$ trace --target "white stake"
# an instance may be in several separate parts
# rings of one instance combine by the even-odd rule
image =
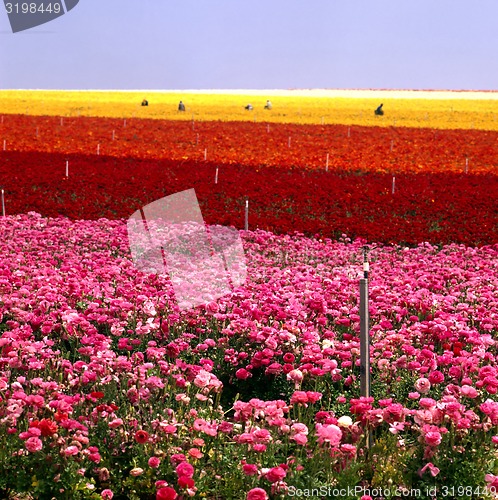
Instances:
[[[219,169],[217,166],[215,176],[215,184],[219,183],[218,182],[218,173]]]
[[[392,194],[396,193],[395,192],[395,176],[393,176],[392,181]]]
[[[350,127],[348,127],[347,137],[349,138],[350,136]]]
[[[467,175],[468,171],[468,165],[469,163],[468,158],[466,158],[465,163],[465,172]]]
[[[124,119],[123,126],[126,127],[126,119]]]
[[[270,126],[271,125],[267,124],[267,133],[271,132],[270,131]]]
[[[68,179],[69,171],[69,163],[67,159],[66,161],[66,176]]]
[[[63,117],[61,117],[60,120],[60,125],[63,126]]]
[[[207,158],[207,148],[205,148],[204,153],[204,159],[206,162]]]
[[[394,141],[392,140],[391,139],[390,148],[391,153],[393,150]]]
[[[247,232],[248,228],[248,217],[249,203],[248,199],[246,199],[245,210],[245,229]]]
[[[1,195],[2,209],[2,214],[5,218],[5,205],[4,194],[4,190],[2,187],[1,191]]]
[[[112,139],[114,142],[115,138],[115,130],[113,130],[112,133]]]
[[[322,115],[321,120],[321,125],[325,124],[324,123],[324,118]]]
[[[329,153],[327,153],[326,158],[326,172],[328,172],[329,162]]]
[[[290,149],[291,145],[291,136],[289,136],[288,141],[288,146]]]
[[[97,155],[100,155],[100,144],[98,144],[97,147]]]

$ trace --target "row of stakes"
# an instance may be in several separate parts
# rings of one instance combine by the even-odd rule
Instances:
[[[325,171],[328,172],[330,155],[327,152],[326,156],[325,167]],[[465,168],[464,170],[466,174],[468,173],[469,161],[467,157],[465,160]],[[100,156],[100,143],[97,144],[96,154]],[[6,151],[7,144],[5,138],[3,141],[3,151]],[[390,147],[390,151],[393,151],[394,146],[394,142],[395,141],[391,140]],[[207,161],[207,147],[204,150],[204,161]],[[289,136],[288,141],[288,147],[291,148],[291,136]],[[115,141],[115,129],[112,132],[112,140]],[[197,134],[196,139],[196,146],[199,142],[199,134]],[[38,127],[36,131],[38,137]]]

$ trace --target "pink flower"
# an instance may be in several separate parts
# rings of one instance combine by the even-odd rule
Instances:
[[[118,418],[114,419],[108,423],[108,426],[113,429],[118,427],[122,425],[123,425],[123,421],[121,418]]]
[[[478,392],[474,387],[467,385],[462,385],[461,390],[461,394],[464,396],[472,399],[477,397],[478,396]]]
[[[156,495],[156,500],[175,500],[178,496],[176,492],[172,487],[166,486],[167,487],[162,487],[157,490]]]
[[[148,461],[148,464],[151,468],[155,468],[159,467],[161,461],[160,458],[153,456],[154,457],[150,457]]]
[[[253,488],[247,493],[246,500],[268,500],[268,496],[266,492],[266,491],[261,488]]]
[[[430,373],[428,378],[430,383],[433,384],[439,384],[443,382],[444,380],[444,376],[442,372],[438,370],[434,370],[434,371]]]
[[[79,453],[79,448],[73,445],[74,446],[68,446],[64,451],[64,453],[66,457],[71,456],[73,456]]]
[[[188,488],[192,488],[196,485],[193,479],[185,476],[180,476],[178,479],[177,483],[179,487],[183,489]]]
[[[341,429],[337,426],[333,424],[325,424],[316,423],[316,431],[318,438],[319,444],[329,443],[331,447],[335,447],[339,445],[342,437],[342,433]]]
[[[183,476],[191,478],[194,474],[194,467],[190,464],[187,462],[182,462],[175,469],[178,476],[181,477]]]
[[[109,489],[105,489],[101,492],[101,496],[103,500],[112,500],[113,496],[114,496],[113,492]]]
[[[497,489],[498,491],[498,476],[496,476],[492,474],[486,474],[485,477],[486,482],[488,483],[487,486],[489,488],[494,488],[496,492]]]
[[[271,483],[275,483],[282,480],[286,475],[286,472],[282,467],[278,466],[274,467],[267,472],[265,476],[267,480],[271,482]]]
[[[426,378],[421,377],[417,380],[414,385],[415,388],[419,393],[424,394],[428,393],[431,387],[431,385],[430,381]]]
[[[25,445],[26,448],[29,452],[34,453],[41,450],[43,446],[42,442],[39,438],[35,437],[31,437],[26,440]]]
[[[258,473],[258,468],[256,465],[252,464],[244,464],[242,468],[245,475],[250,476],[257,475]]]
[[[300,370],[296,369],[294,369],[287,374],[287,379],[296,383],[297,384],[299,384],[303,379],[303,374]]]
[[[439,474],[440,470],[440,469],[435,466],[430,462],[420,469],[418,473],[421,478],[428,469],[430,473],[433,477],[434,477]]]
[[[202,458],[204,456],[202,452],[197,448],[192,448],[188,450],[188,455],[193,458],[198,459]]]
[[[243,368],[241,368],[237,370],[235,374],[237,379],[241,380],[245,380],[252,376],[252,375],[250,372]]]
[[[436,446],[440,444],[442,440],[442,437],[440,433],[436,431],[430,431],[425,434],[425,443],[431,446]]]
[[[308,404],[308,396],[306,392],[304,391],[295,391],[292,395],[290,400],[290,404],[292,405],[297,404],[301,404],[306,405],[307,402]]]

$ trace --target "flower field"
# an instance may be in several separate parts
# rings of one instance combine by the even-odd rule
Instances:
[[[76,116],[77,101],[55,109],[57,116],[40,116],[35,97],[25,100],[30,114],[14,114],[5,104],[0,125],[0,182],[5,192],[6,217],[0,217],[0,445],[0,497],[39,499],[142,499],[273,500],[293,496],[321,498],[493,498],[498,491],[498,226],[496,161],[498,134],[475,102],[457,101],[468,114],[453,128],[420,125],[413,128],[392,125],[390,117],[378,126],[366,123],[283,123],[284,119],[214,121],[133,116],[117,97],[111,116]],[[125,219],[147,203],[189,188],[195,188],[206,224],[232,225],[243,230],[245,200],[249,200],[249,231],[240,231],[247,260],[248,281],[230,294],[192,310],[179,310],[169,276],[139,272],[132,263]],[[371,398],[360,396],[359,288],[365,244],[370,251]],[[292,104],[305,116],[311,106],[305,98]],[[418,104],[403,104],[406,116],[418,116]],[[449,102],[434,101],[433,108],[423,101],[436,116]],[[221,112],[214,96],[204,113]],[[344,103],[344,108],[362,109],[362,102]],[[0,104],[13,98],[3,93]]]

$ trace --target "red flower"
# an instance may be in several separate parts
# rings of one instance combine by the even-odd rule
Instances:
[[[149,435],[147,431],[142,430],[138,430],[135,434],[134,438],[139,444],[143,444],[147,442],[149,439]]]
[[[159,489],[158,490],[156,494],[156,500],[175,500],[178,496],[176,492],[173,488],[169,487],[163,487]]]
[[[96,399],[100,399],[104,397],[104,393],[100,391],[92,391],[90,395],[91,397]]]
[[[193,479],[185,476],[180,476],[177,482],[179,487],[182,488],[190,488],[194,487],[195,483]]]
[[[41,431],[41,435],[45,437],[50,436],[51,436],[57,432],[58,428],[57,424],[53,421],[48,419],[41,419],[43,420],[39,421],[37,426],[40,430]]]

